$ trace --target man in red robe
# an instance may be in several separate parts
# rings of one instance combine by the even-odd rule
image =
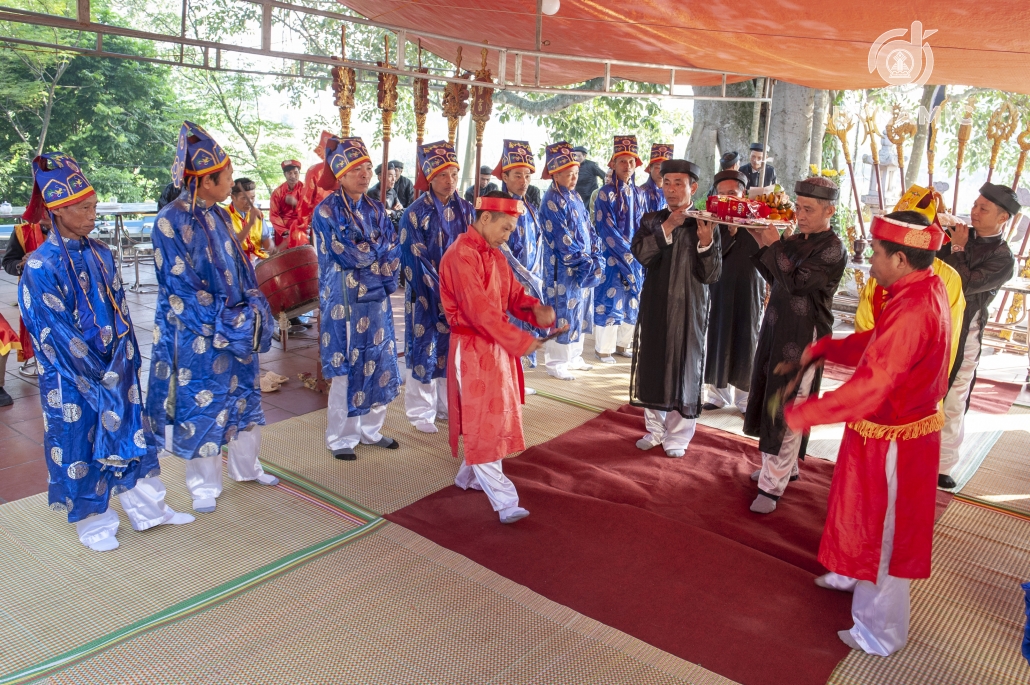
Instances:
[[[873,329],[835,340],[829,334],[808,346],[801,360],[803,366],[820,359],[856,367],[853,377],[835,391],[785,408],[784,417],[791,430],[802,431],[815,425],[847,422],[831,486],[826,522],[817,559],[831,572],[815,580],[821,587],[854,593],[852,606],[853,628],[837,633],[849,647],[885,657],[905,646],[909,625],[909,579],[929,577],[943,414],[939,405],[947,390],[951,340],[949,303],[944,283],[932,271],[934,255],[943,242],[943,231],[918,212],[905,211],[874,218],[872,225],[873,249],[870,272],[887,291],[888,301]]]
[[[21,346],[17,334],[0,313],[0,407],[9,406],[13,404],[13,398],[4,389],[3,385],[6,372],[6,366],[9,353],[13,350],[20,350]]]
[[[49,216],[43,216],[36,222],[28,222],[17,225],[14,230],[2,259],[3,270],[11,275],[20,278],[30,254],[42,245],[51,226]],[[17,360],[24,363],[19,370],[20,375],[32,378],[38,375],[31,339],[22,319],[19,316],[19,336],[20,348],[17,348]]]
[[[273,238],[276,246],[288,241],[291,225],[298,219],[298,211],[305,186],[300,181],[301,162],[295,160],[286,160],[281,163],[285,181],[272,192],[270,199],[270,206],[269,217],[272,224],[274,233]]]
[[[286,248],[291,248],[310,243],[309,230],[313,214],[317,206],[329,195],[339,187],[334,175],[330,170],[323,174],[326,167],[324,159],[325,147],[332,134],[323,130],[319,143],[314,152],[323,160],[307,169],[305,176],[296,217],[289,229],[290,236]],[[325,184],[329,187],[320,184],[320,180]]]
[[[524,203],[499,190],[478,198],[476,222],[451,245],[440,262],[440,297],[450,331],[447,378],[450,442],[453,456],[458,457],[459,437],[464,436],[464,458],[454,481],[459,488],[484,490],[502,523],[512,523],[530,514],[520,506],[514,484],[503,474],[501,461],[505,455],[525,449],[520,405],[525,401],[521,357],[541,349],[541,340],[510,323],[509,315],[541,328],[554,324],[555,311],[527,294],[514,275],[499,247],[506,243],[524,210]]]

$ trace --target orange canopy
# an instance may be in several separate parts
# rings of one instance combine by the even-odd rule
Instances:
[[[867,62],[870,47],[882,33],[896,28],[907,32],[914,20],[922,21],[923,31],[937,31],[923,42],[931,48],[934,64],[928,83],[976,86],[1030,94],[1030,4],[1024,0],[1005,0],[989,3],[977,0],[854,2],[828,2],[824,0],[769,0],[761,4],[726,0],[636,0],[617,4],[608,0],[562,0],[557,15],[542,17],[542,50],[563,54],[762,75],[820,89],[863,89],[887,85],[877,72],[870,73]],[[535,50],[537,0],[340,0],[343,4],[376,22],[515,49]],[[540,85],[565,85],[604,75],[603,65],[543,59]],[[611,76],[667,84],[671,74],[666,70],[612,65]],[[711,85],[721,83],[721,76],[692,72],[676,72],[676,84]],[[460,41],[423,40],[424,47],[453,62]],[[473,70],[479,66],[479,51],[466,48],[463,65]],[[532,84],[535,75],[531,59],[523,63],[523,84]],[[507,80],[514,74],[514,58],[508,55]],[[490,52],[490,66],[497,74],[496,52]]]

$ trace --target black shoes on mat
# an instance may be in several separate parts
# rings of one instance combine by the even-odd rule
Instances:
[[[343,448],[338,450],[334,450],[332,453],[335,459],[348,461],[352,461],[358,459],[353,448]],[[383,436],[378,442],[371,445],[374,446],[394,450],[399,448],[399,444],[395,439]]]

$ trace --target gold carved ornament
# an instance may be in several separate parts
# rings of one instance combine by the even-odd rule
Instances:
[[[469,94],[468,86],[464,83],[448,82],[445,86],[443,100],[443,115],[448,121],[448,141],[453,146],[455,142],[457,128],[459,119],[467,114]],[[462,49],[459,45],[454,77],[459,78],[461,73]]]

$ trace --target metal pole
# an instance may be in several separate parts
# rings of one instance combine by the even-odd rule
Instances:
[[[767,96],[769,100],[767,107],[766,122],[765,130],[763,140],[763,152],[762,163],[759,170],[759,183],[761,187],[765,187],[765,176],[766,160],[768,156],[768,145],[769,133],[771,126],[771,121],[772,99],[774,87],[774,82],[772,78],[766,79],[767,89]]]

